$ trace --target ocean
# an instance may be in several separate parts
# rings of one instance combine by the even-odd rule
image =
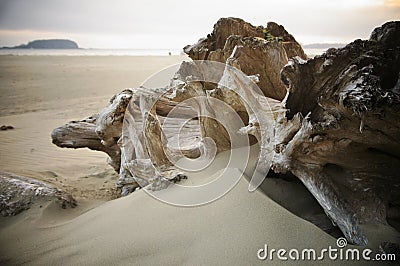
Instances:
[[[0,55],[12,55],[45,56],[162,56],[175,55],[179,55],[183,54],[183,49],[0,49]],[[307,55],[311,57],[322,54],[327,49],[304,49]]]
[[[183,53],[183,51],[179,49],[0,49],[0,55],[18,55],[41,56],[161,56],[166,55],[164,56],[173,55],[179,55]]]

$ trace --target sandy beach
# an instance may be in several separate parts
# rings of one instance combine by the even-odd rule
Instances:
[[[280,260],[262,261],[257,258],[257,251],[267,245],[271,248],[314,248],[318,250],[329,246],[336,247],[336,239],[313,224],[295,215],[314,214],[321,211],[320,207],[305,189],[292,184],[283,186],[273,179],[264,181],[262,188],[251,194],[248,190],[248,181],[243,177],[234,189],[217,201],[202,206],[189,208],[171,206],[156,200],[141,190],[126,197],[112,200],[115,196],[113,192],[117,175],[107,163],[105,154],[84,149],[78,150],[61,149],[52,144],[50,136],[51,130],[71,120],[80,119],[101,110],[112,96],[124,88],[138,86],[150,75],[170,65],[181,62],[186,56],[113,57],[37,56],[1,56],[0,61],[0,125],[13,125],[14,130],[0,131],[0,170],[27,176],[45,181],[69,192],[78,200],[78,206],[73,209],[60,209],[55,203],[43,202],[17,216],[0,218],[0,265],[26,264],[33,265],[192,265],[255,265],[261,264],[282,265]],[[327,261],[328,265],[343,265],[343,261]],[[211,178],[213,173],[208,172],[202,174]],[[298,265],[299,261],[289,261],[289,264]],[[377,243],[371,242],[371,247],[377,249]],[[308,261],[307,265],[321,263]],[[217,155],[223,159],[226,154]],[[366,261],[359,261],[360,266]]]

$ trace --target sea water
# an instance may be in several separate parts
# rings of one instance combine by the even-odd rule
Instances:
[[[104,56],[158,56],[179,55],[183,53],[183,51],[178,49],[0,49],[0,55],[18,55],[41,56]]]
[[[183,49],[0,49],[0,55],[18,55],[41,56],[158,56],[179,55],[183,54]],[[316,55],[320,55],[328,49],[304,49],[305,53],[310,57],[314,57]]]

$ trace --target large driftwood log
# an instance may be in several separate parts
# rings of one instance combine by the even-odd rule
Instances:
[[[315,197],[329,216],[339,227],[348,239],[357,244],[364,244],[368,241],[357,225],[374,222],[387,223],[387,217],[398,219],[387,215],[387,209],[398,208],[400,193],[399,159],[400,155],[400,105],[398,87],[400,64],[400,22],[392,22],[375,29],[368,41],[358,40],[341,49],[332,49],[323,55],[308,61],[293,60],[282,70],[282,76],[289,89],[286,106],[289,110],[287,117],[289,124],[295,114],[308,115],[303,121],[301,127],[293,137],[286,142],[280,143],[273,167],[278,171],[290,171],[300,179]]]
[[[208,65],[199,63],[183,63],[170,85],[163,89],[141,88],[124,91],[112,99],[109,106],[102,111],[98,119],[96,131],[93,123],[89,130],[73,129],[68,124],[53,132],[53,143],[76,148],[84,146],[107,152],[114,162],[118,162],[118,154],[106,150],[121,145],[121,161],[119,185],[125,195],[139,186],[151,185],[156,189],[167,187],[159,180],[180,178],[183,173],[176,170],[169,160],[183,153],[193,158],[200,156],[203,146],[202,137],[209,136],[213,138],[218,152],[231,148],[232,144],[227,139],[227,131],[213,120],[200,116],[184,125],[185,116],[193,112],[222,114],[222,110],[216,110],[208,103],[213,99],[218,99],[228,104],[242,120],[244,126],[238,131],[254,136],[251,142],[260,141],[259,164],[263,170],[292,174],[300,180],[320,204],[334,224],[338,226],[349,241],[362,245],[367,243],[368,237],[361,228],[363,224],[375,223],[390,224],[399,229],[400,187],[400,137],[399,115],[400,105],[400,22],[390,22],[374,30],[369,41],[358,40],[341,49],[330,49],[325,54],[306,61],[306,56],[296,40],[280,26],[270,22],[267,27],[255,27],[239,19],[230,18],[218,20],[211,34],[194,45],[184,47],[192,59],[207,59],[226,63],[226,69],[215,74],[216,84],[205,82],[191,68],[202,68]],[[185,106],[177,108],[179,113],[169,129],[162,126],[171,110],[186,100],[200,95],[207,99],[197,102],[198,110]],[[253,83],[239,84],[230,66],[240,69],[247,75],[253,75],[250,80],[259,81],[260,93],[253,91]],[[190,134],[183,135],[185,145],[179,146],[173,130],[183,125],[188,126]],[[85,144],[87,134],[93,143]],[[127,124],[128,128],[121,128],[122,122]],[[150,105],[162,94],[154,106]],[[88,122],[82,121],[84,129]]]

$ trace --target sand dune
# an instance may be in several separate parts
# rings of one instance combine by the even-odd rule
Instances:
[[[33,209],[19,217],[13,217],[14,221],[0,231],[1,244],[3,248],[1,256],[2,262],[12,264],[26,263],[30,265],[120,265],[124,264],[135,265],[254,265],[258,264],[281,265],[282,261],[276,259],[272,261],[260,261],[257,257],[257,251],[266,244],[271,248],[312,248],[320,250],[329,246],[336,247],[336,240],[312,224],[297,217],[274,202],[260,191],[251,193],[247,191],[248,183],[245,179],[241,179],[237,186],[228,194],[213,203],[198,207],[189,208],[172,206],[161,202],[148,195],[142,190],[126,197],[111,201],[91,210],[64,224],[46,227],[47,222],[61,212],[52,206]],[[326,261],[327,265],[343,265],[343,261]],[[320,264],[322,262],[312,262],[306,261],[306,265]],[[291,265],[298,265],[299,261],[287,261]]]

